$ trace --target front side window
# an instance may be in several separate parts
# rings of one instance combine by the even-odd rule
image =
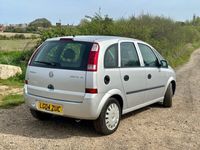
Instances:
[[[114,44],[110,46],[109,46],[106,51],[105,53],[104,60],[104,67],[107,68],[114,68],[118,67],[118,44]]]
[[[144,64],[146,67],[157,67],[158,65],[158,60],[151,48],[149,46],[139,43],[138,44],[139,47],[143,58]]]
[[[88,58],[89,52],[92,46],[92,43],[86,42],[66,41],[48,41],[43,44],[38,52],[34,57],[31,63],[32,66],[44,67],[51,68],[70,69],[73,70],[85,70],[87,65]]]
[[[134,43],[128,42],[124,42],[120,44],[121,60],[121,67],[139,67],[140,65],[139,59],[137,53],[136,49],[134,45]]]
[[[165,60],[161,55],[159,52],[154,49],[154,51],[156,54],[159,60]]]

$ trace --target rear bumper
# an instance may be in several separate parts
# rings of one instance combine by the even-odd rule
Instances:
[[[98,94],[86,94],[84,99],[83,102],[76,102],[64,101],[53,99],[46,98],[29,94],[28,94],[26,89],[26,85],[25,84],[24,91],[24,96],[26,104],[32,109],[38,110],[37,105],[36,105],[38,101],[55,104],[62,105],[63,107],[63,113],[61,114],[54,114],[56,115],[60,115],[73,118],[79,119],[83,119],[94,120],[98,118],[99,114],[98,109],[97,109],[101,99],[101,96]],[[44,111],[44,112],[48,113],[52,113],[50,112]]]

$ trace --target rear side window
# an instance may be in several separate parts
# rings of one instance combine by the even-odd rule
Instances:
[[[137,53],[136,49],[134,45],[134,43],[128,42],[124,42],[120,44],[121,60],[121,67],[139,67],[140,65],[139,59]]]
[[[48,41],[43,44],[38,52],[34,57],[31,63],[32,66],[37,66],[41,67],[54,68],[66,69],[77,70],[86,70],[87,63],[88,59],[89,52],[92,46],[92,43],[86,42],[66,41]]]
[[[114,44],[110,46],[109,46],[106,51],[104,57],[104,67],[107,68],[114,68],[118,67],[118,44]]]
[[[144,62],[145,66],[148,67],[157,67],[158,65],[158,60],[153,51],[149,46],[142,44],[138,43],[138,45],[140,49]]]

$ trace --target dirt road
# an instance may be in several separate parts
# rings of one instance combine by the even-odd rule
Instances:
[[[75,123],[73,120],[64,118],[55,118],[51,121],[43,122],[38,121],[32,117],[25,105],[20,106],[13,109],[4,110],[0,110],[0,149],[60,149],[114,149],[139,149],[143,150],[152,149],[158,150],[159,149],[166,149],[188,150],[193,149],[200,150],[200,49],[194,52],[189,62],[177,71],[177,91],[174,99],[172,108],[163,108],[158,105],[153,105],[124,116],[117,131],[113,134],[109,136],[100,136],[95,133],[90,122],[84,121],[80,123]]]

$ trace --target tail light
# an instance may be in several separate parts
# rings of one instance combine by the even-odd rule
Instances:
[[[97,71],[98,60],[99,50],[99,45],[96,43],[94,43],[89,54],[87,67],[87,71]]]
[[[86,88],[85,91],[85,93],[95,94],[99,92],[98,91],[97,89],[92,89]]]

